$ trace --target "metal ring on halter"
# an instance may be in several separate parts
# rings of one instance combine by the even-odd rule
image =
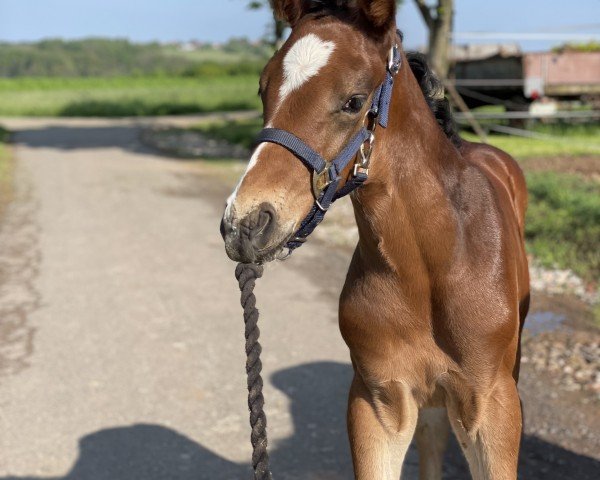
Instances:
[[[323,212],[327,212],[328,208],[323,207],[319,200],[317,200],[319,199],[315,200],[315,204],[319,210]]]
[[[372,132],[376,129],[377,123],[378,112],[375,112],[371,109],[366,112],[363,122],[364,127],[370,132]]]
[[[360,168],[366,169],[369,167],[371,155],[373,150],[373,148],[375,141],[375,136],[372,131],[368,140],[361,145],[360,150],[361,160],[359,164]]]

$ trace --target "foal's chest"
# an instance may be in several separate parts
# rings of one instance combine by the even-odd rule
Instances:
[[[360,279],[354,282],[347,283],[340,300],[340,329],[343,337],[349,348],[355,368],[367,384],[374,388],[383,387],[391,382],[400,382],[424,399],[431,396],[436,387],[437,379],[444,373],[443,357],[433,339],[429,323],[420,317],[427,314],[411,307],[404,297],[403,293],[391,287],[382,285],[375,287],[367,280]]]

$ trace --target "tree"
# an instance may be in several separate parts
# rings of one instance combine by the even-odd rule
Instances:
[[[450,66],[450,57],[451,35],[453,30],[454,10],[454,0],[436,0],[435,4],[429,5],[426,0],[415,0],[423,18],[429,30],[429,45],[428,54],[429,60],[436,74],[442,81],[454,105],[460,109],[475,132],[483,143],[487,141],[485,132],[468,107],[454,85],[447,80]]]
[[[278,19],[273,15],[273,21],[271,25],[271,37],[270,42],[272,46],[276,49],[280,48],[283,42],[286,25],[284,22]],[[270,0],[252,0],[248,2],[248,8],[253,9],[260,9],[266,7],[271,8],[271,4]]]
[[[435,4],[431,5],[425,0],[415,0],[429,31],[429,48],[428,53],[429,59],[436,73],[442,78],[447,78],[450,65],[450,60],[449,58],[454,15],[454,0],[436,0]]]

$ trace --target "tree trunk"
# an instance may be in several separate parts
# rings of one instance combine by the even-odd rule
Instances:
[[[276,50],[280,49],[284,42],[284,36],[286,25],[283,21],[274,18],[274,23],[273,27],[274,29],[273,42],[273,46]]]
[[[450,65],[450,58],[449,60],[451,41],[451,35],[453,30],[454,8],[454,0],[439,0],[435,9],[435,15],[431,19],[431,25],[429,31],[429,59],[437,75],[442,78],[447,78]]]

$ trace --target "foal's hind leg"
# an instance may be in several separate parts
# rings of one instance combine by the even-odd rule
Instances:
[[[419,416],[415,436],[416,445],[418,450],[419,458],[419,480],[442,480],[442,467],[444,454],[447,446],[450,427],[447,412],[445,407],[439,408],[424,408],[419,411]]]
[[[506,375],[503,379],[499,379],[484,406],[476,426],[469,427],[459,418],[464,417],[464,412],[460,412],[455,405],[449,407],[449,415],[453,429],[467,459],[473,480],[516,480],[520,441],[522,426],[521,408],[516,384],[512,376]]]
[[[399,480],[403,462],[417,423],[418,408],[409,390],[399,383],[391,382],[376,394],[368,390],[359,375],[355,375],[350,393],[348,413],[348,430],[356,480]]]

